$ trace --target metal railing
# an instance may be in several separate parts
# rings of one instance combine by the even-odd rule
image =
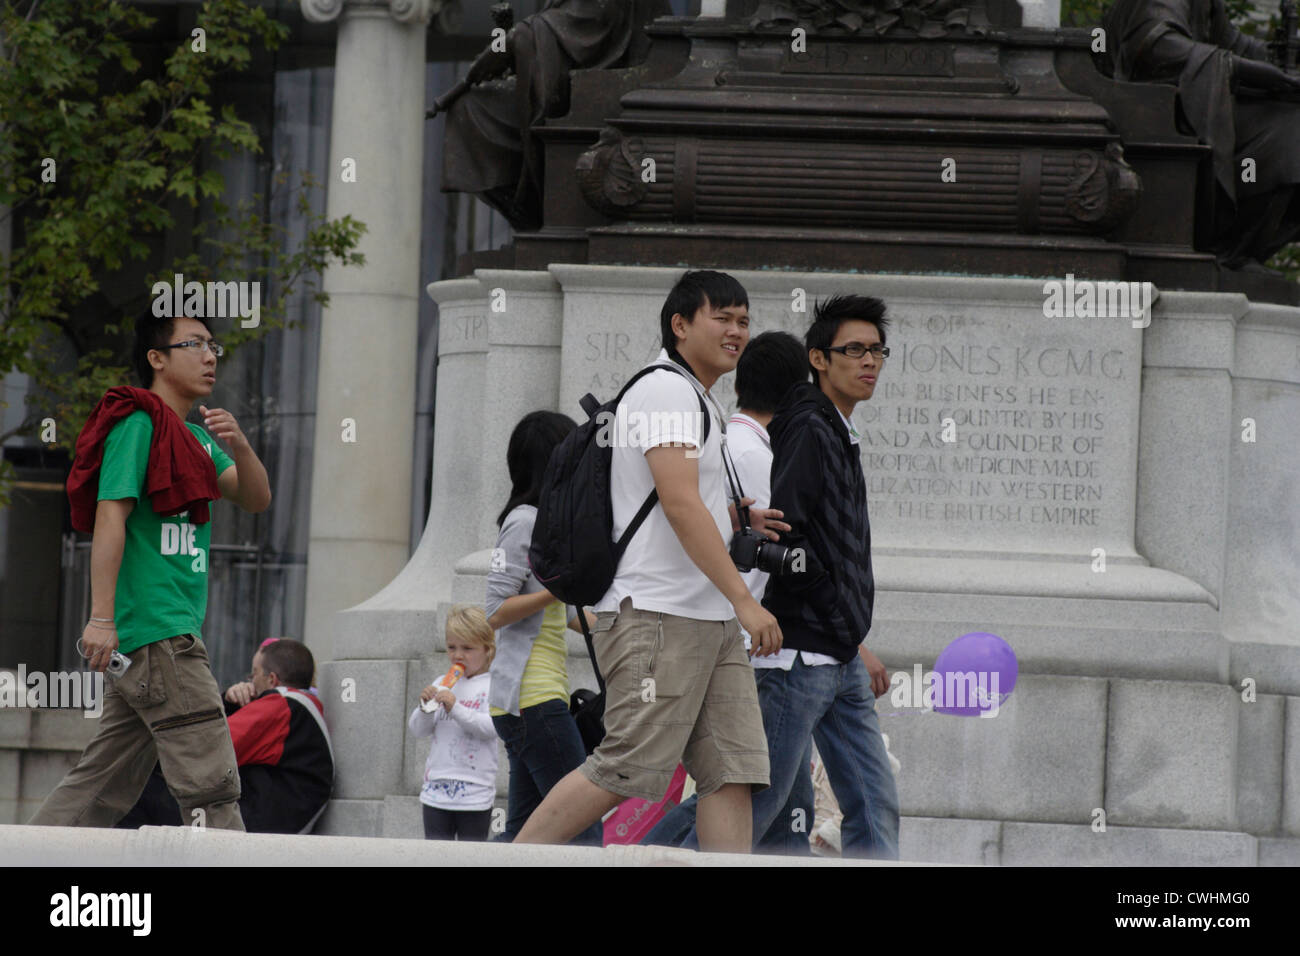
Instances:
[[[301,594],[295,601],[290,591],[305,591],[306,561],[274,553],[260,544],[210,544],[208,556],[208,602],[203,634],[214,675],[222,688],[243,678],[248,672],[253,652],[267,636],[289,636],[302,639]],[[83,665],[74,647],[90,614],[90,540],[79,540],[76,534],[64,534],[61,547],[62,583],[60,600],[58,661],[60,669],[75,670]],[[294,575],[301,575],[302,581],[294,582]]]

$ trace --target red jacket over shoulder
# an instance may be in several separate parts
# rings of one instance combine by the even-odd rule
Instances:
[[[190,523],[201,524],[210,521],[209,502],[220,497],[214,462],[194,435],[155,393],[141,388],[122,386],[108,390],[89,416],[76,442],[74,462],[66,486],[71,505],[71,523],[77,531],[93,532],[97,505],[99,476],[106,438],[117,423],[138,409],[145,410],[152,418],[154,429],[144,490],[157,514],[168,516],[190,511]]]

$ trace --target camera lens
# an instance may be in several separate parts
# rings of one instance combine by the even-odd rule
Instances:
[[[774,575],[781,575],[790,573],[793,559],[790,549],[767,539],[763,539],[758,543],[755,561],[755,566],[761,570]]]

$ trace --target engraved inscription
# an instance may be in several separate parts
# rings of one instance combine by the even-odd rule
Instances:
[[[786,51],[781,67],[782,72],[789,73],[884,75],[954,76],[952,46],[935,43],[923,44],[892,43],[876,44],[820,43],[812,42],[806,51],[796,53],[791,50]]]
[[[1050,344],[1027,337],[1016,343],[972,340],[995,332],[960,312],[920,314],[899,313],[889,334],[893,351],[872,401],[859,405],[853,418],[859,428],[872,517],[968,526],[994,522],[1071,529],[1097,528],[1103,521],[1110,483],[1119,479],[1108,453],[1114,414],[1112,390],[1128,376],[1123,348],[1107,347],[1106,335],[1091,336],[1085,345],[1077,335],[1057,336]]]

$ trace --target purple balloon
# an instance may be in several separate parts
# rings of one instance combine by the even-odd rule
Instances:
[[[1010,694],[1018,678],[1018,660],[1010,645],[996,634],[972,631],[951,642],[941,653],[934,664],[934,672],[942,683],[936,686],[936,712],[962,716],[980,716],[987,712],[993,715]]]

